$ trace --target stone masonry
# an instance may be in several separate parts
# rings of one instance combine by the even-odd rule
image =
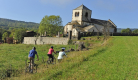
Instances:
[[[24,37],[24,44],[56,44],[67,45],[68,43],[68,38],[58,37]]]

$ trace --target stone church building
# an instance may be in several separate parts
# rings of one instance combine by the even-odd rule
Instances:
[[[72,17],[72,21],[67,23],[64,28],[64,34],[68,34],[69,31],[72,31],[72,36],[77,36],[78,31],[81,32],[99,32],[103,33],[103,31],[104,31],[108,32],[107,31],[111,33],[117,32],[117,27],[110,19],[108,20],[103,20],[95,19],[91,18],[92,10],[88,9],[87,7],[82,4],[82,5],[73,10]]]

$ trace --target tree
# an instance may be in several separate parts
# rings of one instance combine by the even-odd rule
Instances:
[[[132,32],[134,33],[138,33],[138,29],[136,29]]]
[[[5,43],[6,37],[8,37],[8,32],[4,32],[2,36],[2,41],[3,39]]]
[[[102,33],[104,37],[104,40],[108,40],[106,39],[109,38],[110,34],[110,31],[109,30],[112,25],[111,24],[108,20],[108,22],[97,21],[103,26],[103,30]],[[96,38],[99,39],[99,31],[97,34],[98,37]]]
[[[47,34],[51,36],[55,35],[60,31],[62,31],[62,26],[63,28],[62,24],[62,20],[60,16],[50,15],[52,16],[47,16],[43,17],[43,18],[40,23],[39,30],[40,35],[44,34],[46,31],[46,35]]]
[[[130,28],[126,28],[128,29],[123,29],[122,28],[121,33],[131,33],[132,32]]]
[[[10,32],[12,33],[8,36],[11,38],[13,38],[14,32]]]
[[[15,30],[14,35],[14,39],[20,41],[18,42],[22,42],[24,37],[25,35],[26,37],[26,29],[25,28],[22,28]]]
[[[0,39],[2,39],[2,36],[4,32],[8,32],[4,29],[0,28]]]

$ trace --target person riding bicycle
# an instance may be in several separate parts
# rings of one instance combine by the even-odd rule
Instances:
[[[29,72],[33,73],[34,63],[34,59],[36,54],[37,56],[37,60],[39,60],[39,58],[35,47],[34,46],[32,50],[30,50],[28,57],[30,61],[29,67],[30,65],[31,67],[31,71]]]
[[[52,58],[52,62],[53,64],[53,60],[54,58],[52,54],[54,51],[55,55],[56,53],[53,48],[53,46],[50,47],[52,48],[50,48],[48,53],[47,54],[49,58],[49,61],[51,57]]]
[[[61,48],[63,49],[59,52],[58,58],[57,58],[59,62],[62,60],[64,55],[67,57],[66,53],[64,52],[65,48]]]

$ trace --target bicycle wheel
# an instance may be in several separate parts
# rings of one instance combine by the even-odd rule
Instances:
[[[36,73],[37,71],[37,69],[38,65],[36,64],[34,64],[34,67],[33,72]]]
[[[51,60],[47,60],[47,64],[51,64],[52,61]]]
[[[31,69],[28,65],[25,70],[25,73],[30,72]]]

